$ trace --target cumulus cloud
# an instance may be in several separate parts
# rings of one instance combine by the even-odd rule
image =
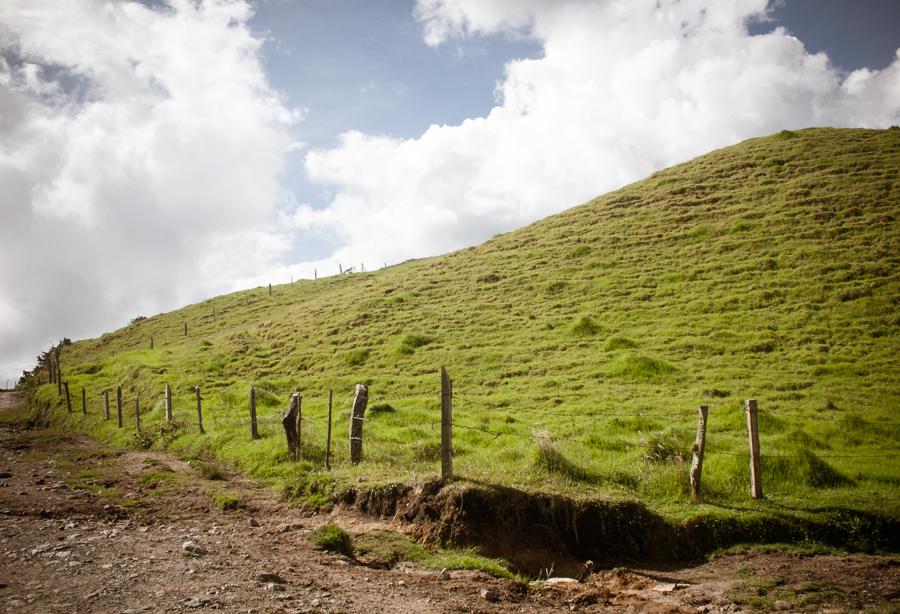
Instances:
[[[533,37],[543,45],[543,57],[510,62],[498,87],[498,103],[486,116],[469,119],[456,126],[434,125],[416,139],[397,139],[351,132],[343,135],[337,147],[309,152],[304,163],[311,179],[334,189],[334,197],[324,210],[301,206],[290,219],[296,229],[333,235],[341,243],[335,254],[348,261],[394,261],[455,249],[543,217],[715,148],[779,130],[819,125],[884,127],[900,122],[900,59],[881,72],[862,69],[845,76],[829,64],[826,54],[809,54],[802,42],[780,28],[756,37],[748,34],[748,20],[766,18],[767,0],[419,0],[415,10],[427,45],[440,45],[459,37],[500,34]]]
[[[0,306],[0,374],[24,368],[41,349],[63,336],[80,337],[105,331],[139,314],[150,314],[233,287],[235,278],[257,274],[284,253],[293,239],[277,231],[278,212],[285,199],[279,179],[291,143],[289,127],[301,117],[269,86],[259,58],[262,43],[246,26],[252,10],[244,0],[175,0],[153,7],[135,2],[96,0],[16,0],[0,3]]]

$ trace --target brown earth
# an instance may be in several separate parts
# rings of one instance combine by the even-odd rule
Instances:
[[[269,490],[230,472],[223,479],[205,479],[198,466],[161,453],[108,448],[88,438],[54,431],[5,426],[0,429],[0,610],[22,612],[142,612],[195,611],[260,612],[527,612],[563,611],[733,612],[752,609],[798,611],[900,611],[900,561],[894,557],[858,555],[806,555],[798,553],[754,551],[712,558],[708,562],[651,569],[623,568],[596,570],[581,581],[522,584],[471,571],[438,572],[403,562],[387,570],[383,561],[326,553],[313,547],[308,533],[331,521],[356,534],[386,530],[403,531],[409,528],[340,508],[329,514],[308,514],[277,499]],[[0,393],[0,410],[13,409],[18,401],[12,394]]]

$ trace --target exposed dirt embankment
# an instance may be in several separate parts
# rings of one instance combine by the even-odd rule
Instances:
[[[493,555],[505,557],[523,571],[534,574],[562,559],[604,561],[628,560],[655,563],[676,560],[694,560],[716,549],[742,543],[792,543],[808,541],[861,551],[900,551],[900,522],[864,512],[837,509],[824,511],[815,520],[782,514],[702,515],[675,524],[652,512],[639,502],[580,501],[560,496],[528,493],[513,488],[433,481],[415,486],[395,485],[372,488],[355,488],[343,493],[341,502],[367,513],[413,523],[418,537],[428,542],[478,545]]]

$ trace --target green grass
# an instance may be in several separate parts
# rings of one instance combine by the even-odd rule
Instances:
[[[346,531],[334,524],[328,524],[314,530],[310,535],[310,539],[317,547],[327,551],[344,554],[349,556],[353,554],[354,550],[352,537]]]
[[[439,474],[440,366],[445,364],[453,380],[455,474],[464,479],[583,497],[644,500],[652,509],[681,518],[699,513],[812,513],[844,507],[900,517],[900,224],[900,131],[812,129],[750,140],[654,174],[647,179],[516,231],[496,236],[482,245],[373,272],[306,281],[245,290],[137,321],[122,329],[62,347],[62,366],[73,390],[87,386],[90,416],[67,412],[54,387],[42,384],[33,405],[51,404],[51,422],[90,433],[115,445],[130,444],[223,461],[313,505],[326,505],[331,495],[350,484],[418,481]],[[749,397],[759,401],[765,501],[750,500],[743,401]],[[691,505],[685,483],[699,404],[710,405],[703,505]],[[364,424],[364,463],[348,462],[346,432],[356,383],[368,384],[371,411]],[[278,419],[294,390],[303,392],[303,462],[290,463]],[[126,429],[101,419],[101,393],[124,387]],[[332,472],[323,472],[328,389],[334,389]],[[261,440],[249,440],[248,389],[256,386]],[[163,426],[163,383],[173,387],[176,424]],[[205,435],[196,432],[194,388],[202,386]],[[140,394],[144,429],[134,436],[134,394]],[[533,432],[546,431],[552,455],[540,450]]]

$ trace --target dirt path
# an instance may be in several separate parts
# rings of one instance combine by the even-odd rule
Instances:
[[[355,534],[391,526],[344,511],[310,516],[278,501],[268,490],[233,474],[223,479],[205,479],[198,466],[160,453],[107,448],[87,438],[50,431],[1,427],[0,436],[0,610],[20,612],[160,612],[183,611],[266,612],[512,612],[574,611],[733,612],[751,608],[843,612],[877,607],[878,611],[900,611],[900,567],[896,558],[865,556],[808,556],[754,553],[717,558],[701,565],[663,570],[618,569],[596,571],[584,581],[525,586],[477,572],[451,571],[448,576],[402,563],[390,569],[376,568],[380,562],[358,560],[317,550],[308,539],[311,530],[333,521]],[[0,408],[14,407],[11,395],[0,393]]]

